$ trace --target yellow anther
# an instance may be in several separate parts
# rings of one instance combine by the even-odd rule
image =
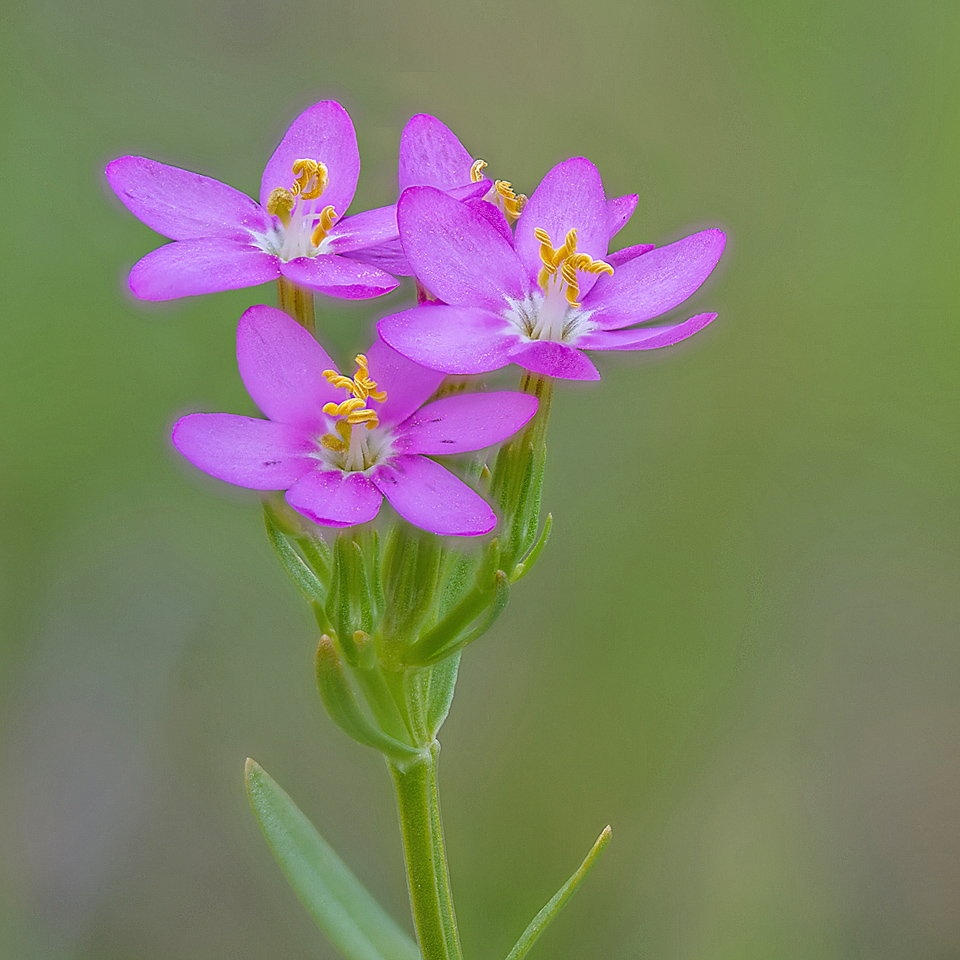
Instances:
[[[337,215],[333,206],[329,205],[321,210],[319,223],[311,235],[311,243],[315,246],[319,246],[337,219]]]
[[[321,196],[328,183],[328,174],[326,166],[322,163],[311,159],[299,159],[292,164],[292,172],[295,179],[291,189],[293,194],[305,199],[315,199]]]
[[[351,441],[351,426],[362,424],[372,430],[380,424],[376,412],[365,405],[369,399],[382,404],[387,398],[385,391],[379,390],[376,382],[370,377],[367,358],[362,354],[358,354],[355,359],[357,370],[353,378],[344,376],[332,369],[323,371],[323,376],[335,387],[348,390],[352,395],[340,403],[330,402],[324,405],[323,411],[331,416],[344,418],[335,423],[335,428],[340,435],[344,446],[336,446],[341,442],[328,433],[320,441],[331,450],[347,449]]]
[[[503,203],[504,210],[507,216],[514,220],[519,218],[528,198],[522,194],[516,194],[512,188],[511,182],[498,179],[495,183],[495,188]]]
[[[485,161],[481,159],[477,159],[473,164],[471,168],[471,182],[479,182],[483,177],[482,171],[487,165]]]
[[[291,219],[290,214],[296,202],[296,199],[292,192],[282,187],[273,189],[268,197],[267,208],[269,214],[278,216],[285,227],[289,225]]]
[[[330,450],[337,452],[344,452],[347,448],[348,444],[341,439],[335,437],[331,434],[325,434],[320,439],[321,445]]]
[[[534,230],[536,240],[541,244],[540,255],[542,266],[538,278],[539,285],[545,292],[550,281],[559,271],[561,282],[567,284],[564,293],[571,307],[578,307],[579,286],[577,272],[585,272],[593,274],[605,273],[612,276],[614,270],[612,265],[600,260],[595,260],[585,253],[577,252],[577,229],[568,230],[564,243],[558,250],[554,248],[547,232],[539,227]]]

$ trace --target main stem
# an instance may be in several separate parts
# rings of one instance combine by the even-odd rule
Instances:
[[[405,769],[391,766],[397,793],[412,910],[423,960],[462,960],[442,832],[437,784],[437,760],[440,746],[435,741],[428,757]]]

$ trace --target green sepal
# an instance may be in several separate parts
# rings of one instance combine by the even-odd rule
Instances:
[[[294,537],[294,541],[307,563],[325,585],[329,584],[332,564],[332,552],[329,546],[323,538],[319,536],[300,535]]]
[[[531,948],[546,927],[556,916],[576,890],[580,883],[586,876],[609,841],[612,829],[607,825],[578,869],[533,919],[505,960],[521,960]]]
[[[273,507],[264,501],[263,506],[266,530],[271,544],[284,570],[304,598],[311,601],[316,600],[322,602],[325,595],[325,589],[318,577],[290,545],[283,532]]]
[[[485,617],[476,627],[455,637],[449,642],[436,650],[429,656],[424,659],[423,665],[435,665],[466,647],[487,632],[493,625],[507,605],[510,594],[510,580],[502,570],[498,570],[495,577],[495,585],[492,602],[490,603]]]
[[[522,561],[516,564],[510,577],[511,583],[516,583],[525,576],[536,563],[549,539],[552,528],[552,514],[547,514],[543,529],[537,541]]]
[[[465,592],[470,574],[476,563],[476,555],[450,551],[445,553],[443,577],[435,605],[438,617],[442,618],[452,609]]]
[[[359,543],[353,541],[354,555],[351,566],[354,575],[350,580],[355,584],[359,596],[360,610],[360,629],[368,634],[372,632],[374,619],[373,614],[373,599],[369,580],[366,569],[366,559]]]
[[[336,641],[338,638],[335,630],[330,622],[323,605],[318,600],[311,600],[311,605],[318,625],[322,634],[330,635]]]
[[[316,674],[320,697],[331,719],[354,740],[378,750],[393,761],[401,764],[423,756],[422,751],[391,736],[374,726],[361,710],[351,689],[331,639],[324,634],[318,646],[316,658]]]
[[[245,771],[245,781],[250,804],[267,841],[285,876],[320,928],[347,960],[420,960],[420,953],[415,943],[384,910],[316,830],[287,794],[255,761],[247,759]]]

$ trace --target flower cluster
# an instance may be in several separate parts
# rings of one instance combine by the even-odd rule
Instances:
[[[162,300],[278,281],[281,289],[357,300],[388,294],[405,275],[416,278],[419,305],[382,317],[373,346],[355,358],[355,374],[340,373],[299,314],[255,305],[239,319],[236,354],[243,383],[267,420],[224,414],[191,414],[176,422],[173,444],[196,467],[229,483],[263,491],[285,491],[288,505],[316,524],[346,528],[375,518],[384,499],[408,522],[440,535],[477,536],[491,531],[498,521],[487,501],[459,475],[471,475],[458,456],[501,444],[532,422],[545,378],[596,380],[600,375],[585,350],[648,350],[677,343],[706,326],[717,314],[703,312],[681,322],[646,325],[687,300],[707,278],[722,255],[725,239],[720,229],[707,229],[661,248],[643,244],[610,253],[610,241],[631,217],[638,197],[607,198],[598,169],[584,157],[565,160],[549,171],[527,200],[507,181],[486,179],[484,161],[474,158],[447,127],[430,115],[413,116],[403,131],[399,150],[398,203],[348,215],[361,167],[353,124],[343,106],[327,100],[305,110],[288,130],[264,169],[258,201],[212,178],[139,157],[122,157],[108,164],[105,176],[118,197],[136,217],[172,241],[145,256],[131,269],[129,288],[141,299]],[[524,391],[467,392],[444,378],[486,374],[511,364],[528,371]]]

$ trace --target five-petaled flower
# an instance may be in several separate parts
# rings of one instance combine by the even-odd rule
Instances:
[[[127,208],[151,228],[174,241],[153,251],[133,266],[129,281],[132,292],[141,299],[160,300],[256,285],[284,277],[296,285],[338,298],[363,299],[387,293],[398,285],[395,278],[382,270],[353,256],[397,237],[395,204],[344,217],[355,193],[361,164],[353,122],[341,104],[325,100],[307,109],[290,126],[263,172],[259,203],[237,190],[214,179],[144,158],[126,155],[107,164],[107,181]]]
[[[519,392],[461,393],[426,403],[444,377],[404,358],[380,340],[358,358],[355,377],[341,377],[317,340],[284,313],[268,306],[254,306],[241,317],[236,338],[239,368],[245,387],[268,420],[227,414],[192,414],[179,419],[173,430],[173,444],[191,463],[215,477],[240,486],[262,490],[286,490],[288,504],[315,523],[342,528],[375,518],[384,496],[407,521],[441,535],[477,536],[489,532],[497,521],[492,509],[473,489],[430,457],[474,451],[502,442],[526,424],[537,410],[537,398]]]
[[[592,380],[600,376],[582,349],[643,350],[675,344],[706,326],[717,314],[700,314],[672,326],[634,327],[678,306],[698,289],[719,261],[726,240],[721,230],[708,229],[661,248],[640,244],[607,256],[608,242],[622,224],[616,211],[628,212],[627,197],[608,202],[597,167],[582,157],[560,163],[548,173],[525,206],[514,235],[473,203],[459,203],[431,186],[410,187],[399,200],[398,219],[404,252],[418,279],[442,303],[426,304],[382,319],[377,327],[384,340],[404,355],[424,365],[451,374],[485,373],[514,362],[532,372],[560,378]]]

